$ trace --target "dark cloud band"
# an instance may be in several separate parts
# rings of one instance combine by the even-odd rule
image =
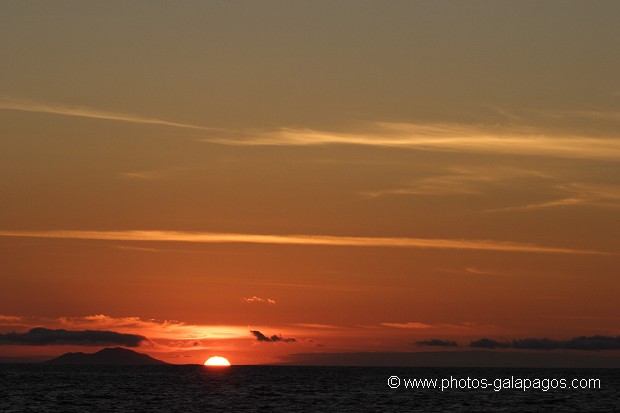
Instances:
[[[132,334],[125,334],[112,331],[93,330],[73,331],[61,329],[49,329],[41,327],[36,327],[24,333],[11,332],[13,333],[0,334],[0,345],[26,345],[30,346],[63,345],[95,346],[108,345],[119,345],[129,347],[136,347],[143,341],[148,340],[144,336]]]
[[[269,337],[257,330],[251,330],[250,333],[255,337],[257,341],[262,342],[283,342],[288,343],[298,341],[294,338],[285,338],[281,336],[275,335],[271,335],[273,336]]]
[[[486,338],[471,342],[470,347],[491,349],[506,348],[540,350],[554,350],[558,349],[579,350],[620,350],[620,337],[603,336],[597,335],[595,336],[585,336],[575,337],[568,340],[553,340],[546,338],[529,338],[507,342],[496,341]]]
[[[456,347],[459,345],[454,341],[435,339],[431,339],[429,340],[420,341],[416,342],[416,345],[419,346],[441,347]]]

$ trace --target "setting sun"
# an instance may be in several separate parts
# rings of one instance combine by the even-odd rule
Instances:
[[[213,356],[215,357],[211,357],[203,364],[206,366],[229,366],[231,365],[229,361],[226,358],[218,356]]]

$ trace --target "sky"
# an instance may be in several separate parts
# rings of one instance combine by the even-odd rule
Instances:
[[[335,361],[339,354],[459,352],[463,358],[475,351],[594,354],[617,359],[620,346],[620,271],[620,80],[619,27],[620,3],[613,1],[469,1],[355,1],[324,2],[284,1],[221,1],[173,3],[160,1],[52,2],[5,1],[0,4],[0,307],[0,358],[42,359],[73,351],[93,352],[107,346],[125,346],[171,363],[202,363],[212,355],[226,356],[234,364],[313,363],[320,357]]]

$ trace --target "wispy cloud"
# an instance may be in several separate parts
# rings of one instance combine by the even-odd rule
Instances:
[[[339,329],[343,328],[335,325],[326,324],[314,323],[296,323],[292,325],[306,328],[317,329],[325,329],[330,330],[335,329]]]
[[[531,127],[474,125],[450,123],[398,123],[376,122],[370,124],[361,132],[344,133],[306,129],[283,128],[276,131],[254,132],[243,138],[208,138],[203,141],[231,145],[262,145],[311,146],[337,144],[405,148],[434,151],[451,151],[521,155],[532,155],[569,158],[585,158],[615,160],[620,159],[620,140],[616,138],[604,138],[562,135]]]
[[[531,112],[546,116],[563,120],[573,118],[590,120],[595,121],[607,120],[612,121],[620,121],[620,111],[616,110],[536,110]]]
[[[566,206],[589,206],[613,208],[620,208],[620,187],[610,185],[606,186],[581,183],[569,183],[557,185],[553,188],[554,191],[563,195],[562,197],[546,201],[517,206],[488,210],[488,212],[517,211],[521,211],[541,209]]]
[[[14,99],[3,97],[0,100],[0,110],[12,110],[28,112],[43,113],[67,116],[108,120],[127,122],[142,124],[148,124],[190,129],[210,131],[215,131],[219,129],[198,125],[177,122],[160,119],[120,113],[103,111],[82,106],[71,106],[53,103],[40,102],[22,99]]]
[[[158,252],[162,251],[160,249],[131,246],[123,245],[114,245],[113,248],[130,251],[151,252]]]
[[[120,177],[139,180],[154,180],[160,178],[161,175],[159,173],[150,171],[144,171],[140,172],[124,172],[120,174]]]
[[[410,329],[427,329],[432,328],[434,327],[432,325],[418,322],[407,322],[405,323],[381,323],[382,326],[389,327],[397,328]]]
[[[243,285],[252,285],[269,286],[296,289],[311,289],[322,290],[337,291],[354,292],[375,291],[377,287],[376,286],[362,285],[358,283],[351,284],[347,283],[329,283],[325,282],[317,283],[289,283],[267,282],[254,282],[244,281]],[[229,283],[228,279],[225,283]]]
[[[0,325],[5,325],[8,323],[13,323],[22,322],[23,320],[23,318],[18,316],[14,316],[0,315]]]
[[[337,144],[405,148],[434,151],[450,151],[547,156],[554,157],[603,159],[612,160],[620,159],[620,140],[616,137],[604,138],[568,135],[530,126],[523,120],[519,127],[511,123],[505,125],[491,124],[464,124],[445,122],[430,123],[376,122],[365,124],[359,131],[347,133],[296,128],[282,128],[275,130],[230,130],[124,113],[112,112],[81,106],[73,106],[57,103],[42,102],[20,98],[0,97],[0,110],[9,110],[136,123],[215,132],[219,132],[222,136],[204,137],[196,140],[217,144],[241,146],[269,145],[280,146],[311,146]],[[620,121],[620,111],[606,111],[578,110],[574,111],[538,113],[547,117],[599,119]]]
[[[431,330],[435,331],[438,330],[453,331],[478,330],[482,329],[491,330],[497,330],[497,326],[488,324],[480,324],[472,322],[450,323],[432,323],[432,324],[415,321],[409,322],[384,322],[379,324],[379,327],[386,327],[407,330],[407,329],[418,330]]]
[[[255,303],[269,304],[273,305],[276,304],[276,300],[269,298],[263,298],[256,296],[251,297],[242,298],[241,300],[242,302],[250,304]]]
[[[427,195],[431,196],[460,194],[465,195],[474,195],[481,194],[483,185],[506,183],[513,183],[516,179],[531,178],[546,179],[550,176],[536,170],[510,167],[499,165],[489,165],[485,167],[451,168],[448,174],[427,177],[416,180],[400,187],[363,192],[362,195],[371,198],[376,198],[386,196],[409,195]]]
[[[610,254],[605,252],[590,250],[545,246],[532,244],[487,240],[437,239],[393,237],[359,237],[315,235],[273,235],[196,232],[164,231],[92,231],[70,230],[56,230],[54,231],[0,231],[0,236],[69,239],[101,240],[116,241],[174,242],[213,243],[240,243],[263,244],[321,246],[362,247],[413,248],[476,250],[530,253],[594,254]]]
[[[479,275],[499,275],[498,272],[494,272],[494,271],[480,269],[473,267],[465,267],[464,272],[468,274]]]
[[[482,177],[475,177],[459,175],[452,175],[448,176],[439,176],[424,178],[403,186],[393,188],[371,191],[362,192],[362,195],[368,198],[376,198],[388,196],[419,195],[450,195],[454,194],[469,195],[480,194],[480,189],[475,183],[487,181]]]

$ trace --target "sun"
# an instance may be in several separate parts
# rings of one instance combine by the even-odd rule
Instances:
[[[226,358],[218,356],[213,356],[208,359],[204,364],[206,366],[215,366],[220,367],[225,366],[229,366],[231,365],[229,361]]]

